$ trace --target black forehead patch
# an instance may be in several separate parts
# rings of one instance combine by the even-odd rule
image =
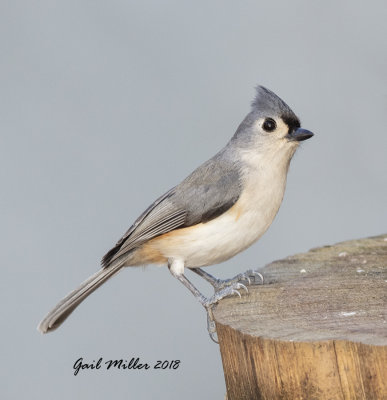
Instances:
[[[289,128],[289,132],[291,132],[300,127],[301,126],[300,121],[295,115],[282,115],[281,117],[284,122],[285,123],[286,123]]]

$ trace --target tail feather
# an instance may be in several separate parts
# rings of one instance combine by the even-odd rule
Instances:
[[[103,268],[83,282],[79,287],[70,293],[54,307],[40,323],[37,329],[42,333],[46,333],[59,327],[64,321],[84,299],[90,295],[90,294],[114,275],[119,272],[123,265],[119,264],[107,268]]]

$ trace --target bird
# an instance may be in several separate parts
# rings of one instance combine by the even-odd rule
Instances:
[[[43,334],[57,329],[82,301],[109,279],[125,267],[159,264],[168,266],[170,273],[190,290],[207,312],[210,337],[215,341],[212,307],[225,297],[236,294],[240,295],[239,290],[248,288],[241,282],[250,282],[250,276],[258,275],[263,279],[258,272],[248,271],[228,280],[219,280],[201,268],[228,260],[253,244],[267,231],[278,211],[283,199],[290,162],[301,141],[311,138],[313,133],[301,127],[300,120],[287,104],[272,91],[262,86],[257,86],[251,109],[227,144],[215,155],[196,169],[180,183],[153,202],[137,219],[111,250],[106,253],[101,262],[101,269],[91,276],[55,306],[39,324],[37,329]],[[206,297],[186,278],[185,269],[193,271],[210,283],[215,289],[214,296]]]

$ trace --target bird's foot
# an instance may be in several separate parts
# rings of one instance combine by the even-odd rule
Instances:
[[[258,277],[263,285],[264,280],[263,275],[256,271],[252,270],[248,270],[247,272],[241,273],[237,275],[233,278],[224,280],[218,279],[216,281],[213,285],[215,289],[216,292],[221,291],[225,288],[232,286],[236,283],[240,283],[243,282],[247,284],[247,285],[251,285],[253,282],[254,284],[257,282],[256,278]]]
[[[214,295],[208,298],[203,297],[199,299],[201,303],[207,310],[224,298],[233,295],[237,295],[241,297],[239,290],[244,289],[247,293],[248,291],[247,287],[243,284],[239,282],[233,282],[228,285],[215,291]]]
[[[239,282],[235,282],[215,292],[214,295],[209,298],[202,296],[198,298],[200,302],[207,311],[207,327],[210,338],[216,343],[218,343],[217,338],[216,327],[215,322],[213,316],[212,307],[216,304],[222,299],[229,296],[233,295],[237,295],[241,297],[239,290],[244,289],[247,293],[248,291],[247,287],[243,284]]]
[[[208,309],[207,310],[207,329],[211,340],[218,344],[219,344],[217,336],[216,326],[215,321],[213,317],[212,308]]]

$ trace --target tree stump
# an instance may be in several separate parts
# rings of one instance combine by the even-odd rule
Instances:
[[[331,246],[322,247],[269,264],[261,271],[265,279],[264,285],[254,284],[249,287],[249,293],[224,299],[214,308],[214,312],[226,383],[228,400],[259,399],[333,399],[387,399],[387,234],[381,236],[344,242]]]

